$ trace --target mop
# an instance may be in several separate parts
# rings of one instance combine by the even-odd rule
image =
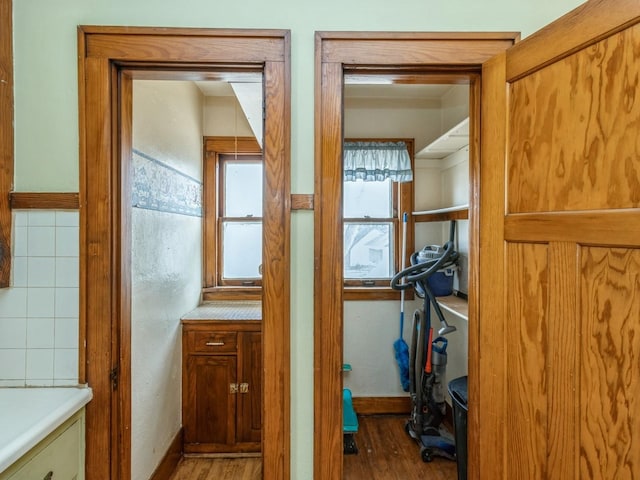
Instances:
[[[401,383],[404,391],[409,391],[410,386],[409,363],[409,351],[407,343],[403,340],[404,318],[404,310],[405,290],[402,288],[401,293],[400,318],[400,336],[393,344],[396,360],[399,367]],[[405,267],[406,245],[407,217],[407,213],[404,211],[403,216],[402,241],[402,248],[401,259],[402,271]]]

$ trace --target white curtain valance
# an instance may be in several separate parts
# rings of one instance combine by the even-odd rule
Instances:
[[[363,180],[368,181],[381,181],[388,179],[397,182],[409,182],[413,180],[410,157],[405,142],[345,142],[343,148],[344,180],[349,181]]]

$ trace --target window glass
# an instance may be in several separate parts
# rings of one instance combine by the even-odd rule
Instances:
[[[392,217],[392,183],[390,179],[378,182],[365,182],[361,180],[345,182],[343,183],[344,187],[343,212],[344,218],[388,218]]]
[[[225,208],[224,217],[262,217],[262,163],[242,161],[224,161],[225,168],[224,177],[225,182],[224,189],[225,194],[224,203]]]
[[[391,278],[393,270],[393,226],[392,222],[380,223],[366,223],[350,222],[344,224],[344,277],[362,279]]]
[[[223,222],[223,270],[222,274],[223,278],[251,279],[260,278],[259,267],[262,262],[262,224],[258,222]]]

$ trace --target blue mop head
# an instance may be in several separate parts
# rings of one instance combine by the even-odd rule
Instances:
[[[408,346],[405,341],[401,337],[393,343],[394,348],[396,361],[399,367],[401,384],[405,392],[409,391],[410,387],[409,366],[409,351]]]

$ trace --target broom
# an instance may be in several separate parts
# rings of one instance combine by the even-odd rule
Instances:
[[[395,356],[399,369],[401,383],[404,391],[409,391],[410,386],[409,363],[409,350],[407,345],[403,338],[404,320],[404,310],[405,290],[402,288],[401,293],[400,318],[400,336],[393,344]],[[405,211],[403,214],[402,241],[402,246],[401,261],[402,269],[403,271],[405,266],[406,246],[407,214]],[[404,278],[401,282],[404,283]]]

